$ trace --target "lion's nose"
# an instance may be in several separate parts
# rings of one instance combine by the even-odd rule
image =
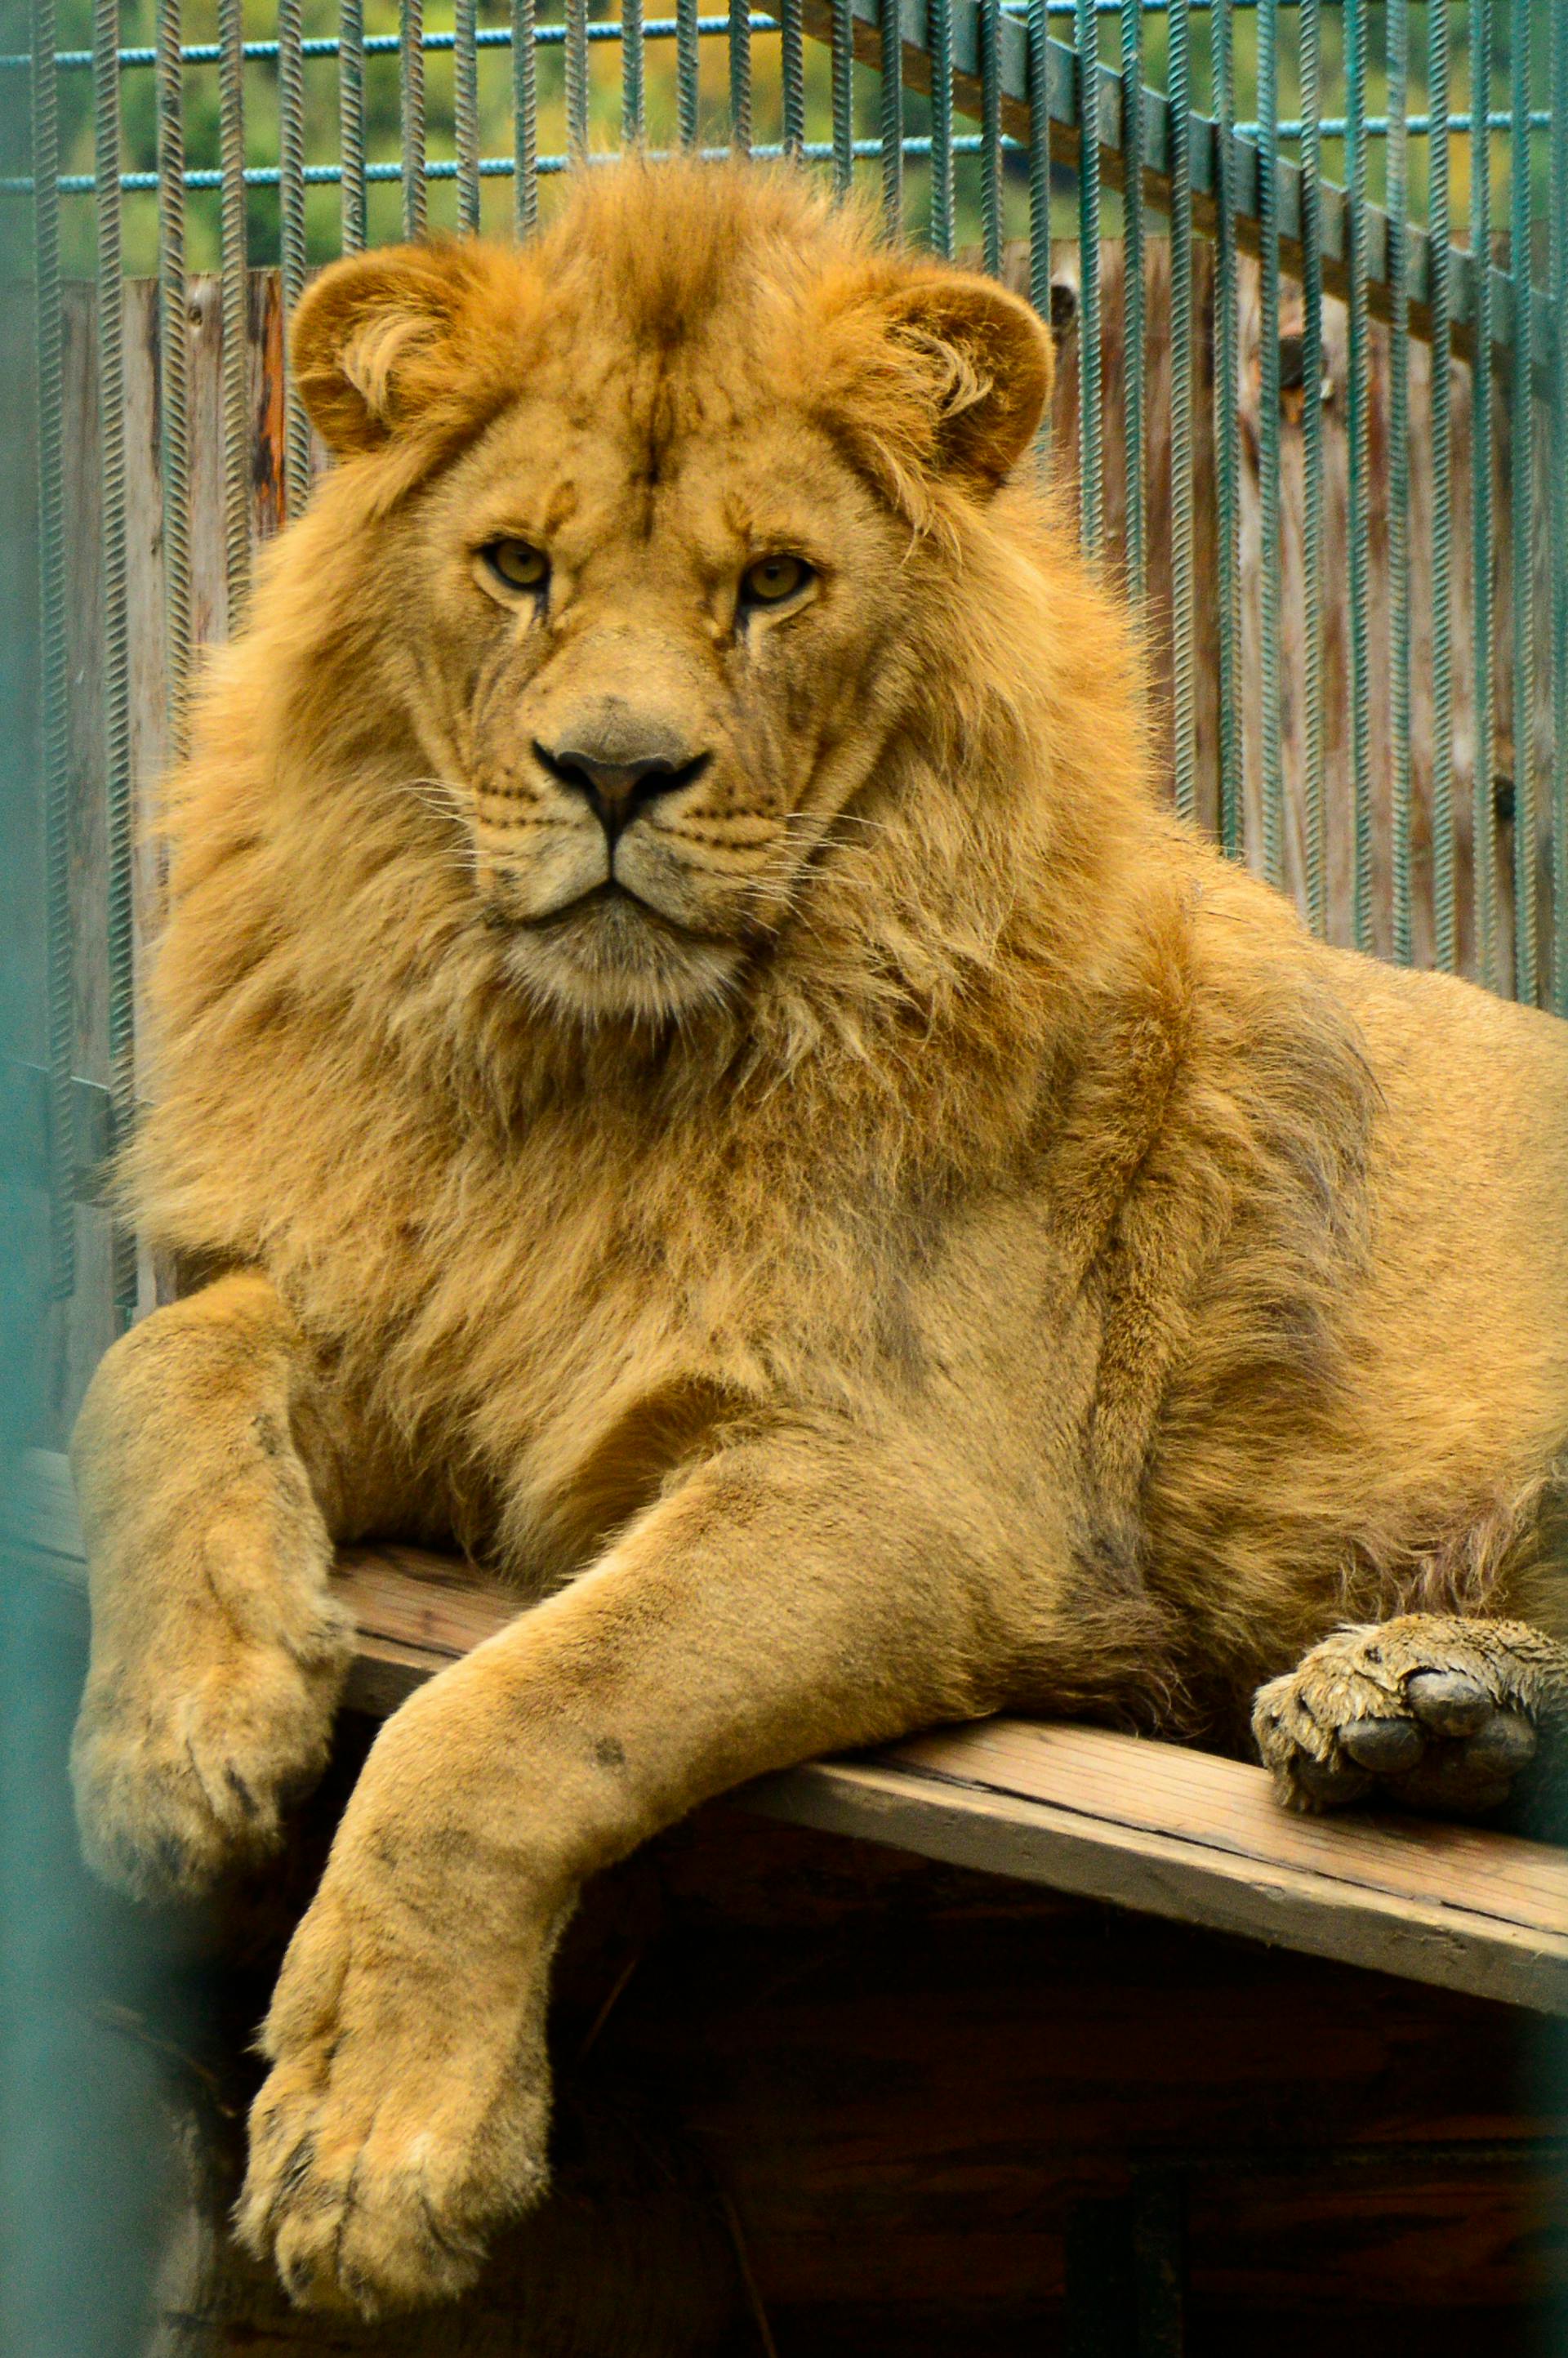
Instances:
[[[532,750],[543,768],[560,784],[583,796],[598,818],[611,845],[649,802],[695,782],[708,766],[711,756],[706,752],[695,753],[665,739],[635,747],[619,737],[614,742],[576,738],[549,748],[535,740]]]

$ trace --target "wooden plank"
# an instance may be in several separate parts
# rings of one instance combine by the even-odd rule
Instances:
[[[864,1758],[811,1763],[757,1782],[736,1798],[772,1817],[1541,2011],[1568,2015],[1568,1852],[1513,1836],[1421,1820],[1292,1817],[1277,1807],[1261,1768],[1106,1730],[1002,1718],[925,1735]],[[506,1626],[523,1607],[503,1585],[452,1559],[389,1544],[348,1549],[340,1557],[332,1586],[353,1614],[362,1637],[347,1697],[351,1706],[384,1716],[426,1680]],[[30,1463],[22,1518],[32,1544],[67,1557],[81,1550],[61,1461],[37,1455]]]
[[[746,1789],[747,1802],[784,1819],[1422,1980],[1554,2012],[1568,2013],[1568,1855],[1517,1837],[1423,1822],[1300,1819],[1279,1809],[1262,1768],[1100,1729],[1002,1719],[917,1738],[864,1760],[812,1763]],[[362,1649],[351,1692],[362,1708],[384,1710],[436,1670],[504,1625],[519,1608],[499,1585],[455,1575],[450,1565],[412,1551],[378,1548],[341,1558],[335,1585],[360,1622]]]

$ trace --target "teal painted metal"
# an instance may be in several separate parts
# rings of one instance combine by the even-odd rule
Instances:
[[[103,698],[104,766],[107,1024],[113,1147],[123,1147],[133,1134],[135,1116],[135,933],[125,449],[123,243],[118,180],[121,144],[118,60],[119,0],[94,0],[94,150],[98,193],[95,211],[98,319],[98,418],[102,497]],[[138,1297],[135,1237],[116,1222],[112,1246],[111,1303],[117,1324],[128,1325]]]
[[[400,0],[400,96],[401,177],[404,236],[410,239],[423,235],[427,223],[427,178],[425,68],[423,36],[423,0]]]
[[[879,27],[881,57],[880,118],[880,157],[881,170],[881,200],[884,233],[892,241],[902,236],[903,218],[903,43],[899,0],[881,0]]]
[[[589,116],[588,0],[566,0],[565,81],[568,155],[574,163],[585,159],[589,151]]]
[[[1472,505],[1474,754],[1472,811],[1476,962],[1480,979],[1491,986],[1497,982],[1495,855],[1495,741],[1493,697],[1492,483],[1495,457],[1492,373],[1483,357],[1472,366]],[[1492,72],[1490,0],[1471,0],[1469,30],[1472,107],[1471,152],[1471,252],[1482,265],[1476,278],[1476,341],[1482,357],[1490,350],[1492,311],[1490,141],[1486,114]]]
[[[1316,932],[1326,925],[1327,889],[1325,830],[1325,729],[1323,633],[1324,437],[1323,401],[1323,199],[1318,115],[1321,78],[1321,33],[1319,0],[1301,0],[1299,25],[1299,77],[1303,129],[1300,148],[1300,220],[1303,262],[1302,427],[1303,436],[1303,771],[1301,790],[1307,918]]]
[[[1122,316],[1126,581],[1129,594],[1141,608],[1147,594],[1145,415],[1145,357],[1146,319],[1143,186],[1144,168],[1142,59],[1142,6],[1140,0],[1122,0],[1120,21],[1120,124],[1123,172],[1123,282]]]
[[[752,144],[752,92],[751,14],[748,0],[730,0],[728,38],[730,78],[730,148],[737,154],[749,154]],[[835,62],[838,57],[838,16],[848,13],[843,0],[835,0]]]
[[[167,728],[170,753],[178,758],[186,750],[186,708],[192,648],[189,519],[187,304],[185,254],[184,117],[178,0],[157,0],[158,60],[156,78],[158,194],[160,364],[160,452],[163,496],[164,619]]]
[[[805,142],[804,42],[802,0],[783,0],[781,14],[781,77],[782,82],[784,147],[786,155],[797,160],[802,155]],[[898,0],[889,0],[892,24],[898,25]]]
[[[302,28],[301,0],[279,0],[279,164],[281,254],[280,278],[286,340],[304,288],[306,274]],[[287,508],[290,517],[301,513],[309,491],[310,469],[308,422],[290,365],[286,377],[285,470]]]
[[[1413,946],[1411,873],[1411,640],[1410,546],[1411,478],[1409,301],[1407,270],[1408,170],[1405,119],[1408,97],[1409,37],[1408,0],[1385,0],[1387,110],[1391,126],[1387,147],[1387,208],[1391,244],[1389,269],[1390,287],[1387,570],[1390,659],[1390,720],[1391,812],[1390,881],[1393,955],[1401,965],[1411,962]]]
[[[980,27],[980,53],[983,119],[981,155],[981,217],[984,267],[993,276],[1000,274],[1002,247],[1002,147],[1000,63],[1001,14],[1000,0],[981,0]]]
[[[834,184],[839,196],[847,195],[852,183],[854,149],[853,84],[853,24],[849,0],[831,0],[831,109]]]
[[[479,168],[479,106],[476,0],[454,0],[454,140],[458,170],[458,223],[462,233],[477,233],[481,220],[481,187]]]
[[[1236,145],[1234,137],[1234,69],[1231,0],[1214,0],[1210,14],[1217,157],[1215,310],[1216,359],[1214,383],[1217,509],[1216,527],[1218,614],[1220,842],[1234,856],[1242,849],[1243,779],[1239,699],[1239,409],[1236,191]]]
[[[531,234],[535,225],[537,211],[537,91],[535,41],[535,0],[512,0],[512,30],[514,193],[514,228],[519,238]]]
[[[220,135],[222,181],[220,229],[225,589],[228,624],[231,633],[242,621],[249,590],[251,469],[248,446],[249,437],[247,243],[243,177],[243,0],[220,0]]]
[[[1262,861],[1265,874],[1275,884],[1283,883],[1285,813],[1280,632],[1281,518],[1281,265],[1278,207],[1278,70],[1279,19],[1277,0],[1261,0],[1257,20],[1260,239],[1259,490],[1261,564],[1260,568]]]
[[[37,185],[34,244],[37,365],[40,701],[45,835],[49,1110],[49,1291],[55,1300],[69,1299],[76,1281],[72,1106],[74,1002],[70,877],[70,807],[63,465],[63,326],[59,249],[59,135],[54,0],[34,0],[31,143]]]
[[[1345,0],[1345,25],[1350,243],[1347,380],[1349,633],[1351,662],[1351,773],[1353,846],[1353,932],[1357,947],[1370,947],[1372,873],[1370,690],[1368,631],[1370,521],[1368,468],[1369,335],[1366,141],[1364,132],[1368,0]]]
[[[362,250],[367,237],[365,162],[364,31],[362,0],[340,0],[339,104],[341,169],[341,243],[345,254]]]
[[[1533,536],[1534,399],[1530,370],[1518,367],[1510,374],[1510,535],[1512,607],[1512,729],[1514,786],[1513,849],[1515,996],[1532,1004],[1539,994],[1539,949],[1536,881],[1537,805],[1533,745],[1534,679],[1531,562]],[[1531,216],[1530,114],[1530,0],[1514,0],[1510,23],[1509,254],[1510,297],[1516,350],[1529,350],[1531,308]]]
[[[1428,291],[1431,349],[1430,403],[1431,539],[1430,543],[1432,763],[1430,784],[1434,959],[1440,969],[1453,972],[1458,962],[1458,936],[1454,851],[1452,620],[1453,468],[1451,394],[1450,178],[1449,140],[1445,133],[1429,142],[1428,213],[1433,265]],[[1445,124],[1449,114],[1448,10],[1446,5],[1428,6],[1427,76],[1429,113]]]
[[[676,60],[678,138],[683,148],[695,148],[697,135],[698,111],[699,39],[697,0],[676,0]]]
[[[623,146],[631,150],[642,146],[645,134],[644,32],[643,0],[622,0],[622,135]]]
[[[1177,814],[1189,820],[1196,816],[1195,446],[1193,365],[1194,319],[1191,38],[1188,0],[1171,0],[1168,19],[1169,182],[1171,386],[1170,451],[1173,776]]]
[[[1099,555],[1103,537],[1103,460],[1101,254],[1098,25],[1093,0],[1079,0],[1076,24],[1076,88],[1080,138],[1078,167],[1079,532],[1083,546],[1092,557]]]
[[[931,59],[931,191],[930,242],[936,254],[950,257],[954,251],[955,222],[955,194],[953,159],[953,80],[952,0],[928,0],[927,30]]]
[[[1568,11],[1559,7],[1552,13],[1551,39],[1550,276],[1554,356],[1552,381],[1551,471],[1549,500],[1552,649],[1552,814],[1553,1003],[1558,1012],[1568,1017],[1568,923],[1563,902],[1568,893]]]

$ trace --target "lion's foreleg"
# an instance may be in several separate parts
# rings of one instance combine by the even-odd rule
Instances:
[[[545,2182],[548,2100],[545,2017],[549,1952],[583,1880],[710,1795],[801,1757],[985,1707],[998,1640],[957,1518],[926,1505],[918,1481],[803,1441],[752,1444],[711,1463],[643,1518],[591,1572],[423,1688],[386,1725],[344,1817],[322,1886],[288,1952],[265,2036],[275,2068],[256,2104],[243,2229],[254,2249],[270,2249],[297,2297],[367,2309],[451,2295],[473,2277],[488,2230],[536,2198]]]
[[[281,1804],[325,1766],[332,1715],[349,1659],[351,1632],[326,1589],[331,1546],[320,1497],[296,1440],[308,1376],[303,1345],[277,1294],[263,1276],[235,1273],[149,1316],[108,1352],[89,1390],[70,1453],[87,1544],[92,1617],[91,1668],[73,1747],[73,1775],[83,1844],[90,1861],[109,1878],[142,1895],[200,1888],[232,1861],[256,1856],[277,1840]]]

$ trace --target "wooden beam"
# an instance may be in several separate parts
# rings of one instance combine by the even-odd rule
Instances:
[[[1568,2015],[1568,1851],[1509,1835],[1417,1819],[1298,1818],[1278,1808],[1262,1768],[1174,1746],[1085,1726],[999,1719],[923,1736],[871,1755],[811,1763],[758,1781],[736,1798],[772,1817],[1534,2009]],[[373,1545],[343,1552],[333,1582],[361,1631],[347,1701],[355,1708],[385,1716],[415,1688],[515,1618],[518,1601],[498,1583],[456,1561],[406,1547]],[[33,1458],[21,1521],[31,1546],[65,1559],[81,1553],[60,1459]]]
[[[740,1798],[773,1817],[1549,2012],[1568,2014],[1568,1852],[1513,1836],[1419,1820],[1295,1817],[1279,1808],[1262,1768],[1100,1729],[1000,1719],[916,1738],[871,1756],[807,1764],[750,1786]],[[344,1554],[336,1584],[362,1629],[350,1700],[383,1713],[434,1671],[505,1625],[517,1608],[503,1589],[414,1550],[376,1548]]]

